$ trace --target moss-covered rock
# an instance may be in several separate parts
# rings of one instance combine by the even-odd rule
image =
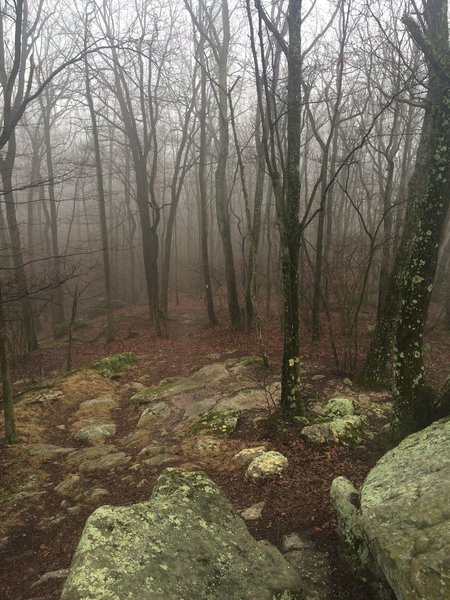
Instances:
[[[61,600],[142,600],[146,598],[166,600],[198,599],[207,600],[251,600],[300,599],[301,582],[298,573],[290,567],[277,550],[268,544],[256,542],[219,488],[204,473],[167,469],[158,480],[150,501],[127,507],[100,507],[89,517],[71,565]]]
[[[229,411],[217,412],[211,412],[203,415],[192,425],[191,430],[195,432],[202,430],[206,430],[225,435],[232,433],[236,429],[240,415],[240,411],[234,410],[227,410]]]
[[[350,416],[355,414],[355,410],[356,404],[355,400],[349,398],[343,397],[334,397],[329,400],[322,408],[322,415],[329,418],[344,417]]]
[[[90,365],[104,377],[110,377],[115,374],[128,370],[136,366],[137,363],[136,358],[133,352],[125,352],[105,357],[93,363]]]
[[[233,456],[232,460],[237,463],[243,465],[248,465],[251,461],[265,453],[267,451],[265,446],[259,446],[257,447],[245,448]]]
[[[363,439],[364,427],[366,423],[366,419],[362,416],[354,415],[337,418],[307,426],[303,428],[301,433],[313,442],[321,444],[333,444],[346,446],[359,443]]]
[[[146,387],[146,388],[140,390],[136,393],[131,396],[131,400],[140,404],[148,404],[169,397],[176,386],[173,382],[167,383],[162,383],[157,386]]]
[[[359,492],[347,477],[340,476],[333,480],[330,491],[330,496],[337,513],[339,529],[342,544],[341,548],[347,560],[359,568],[365,568],[368,564],[368,552],[367,543],[360,522],[360,513],[359,509],[360,501],[360,496]]]

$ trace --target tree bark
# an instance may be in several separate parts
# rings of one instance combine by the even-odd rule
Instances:
[[[281,246],[281,261],[283,296],[283,350],[281,384],[281,410],[291,414],[300,415],[304,412],[300,391],[300,355],[299,332],[299,295],[298,270],[300,239],[299,209],[300,199],[300,173],[301,127],[302,114],[301,97],[301,0],[290,0],[288,16],[289,42],[287,59],[288,63],[287,133],[287,144],[285,197],[279,211]]]
[[[14,414],[14,403],[12,382],[11,382],[9,349],[7,329],[5,316],[4,299],[2,291],[2,285],[0,281],[0,357],[2,381],[3,393],[3,406],[5,422],[5,438],[7,444],[16,443],[17,437]]]
[[[401,300],[397,329],[394,364],[394,389],[393,418],[390,430],[394,438],[400,439],[426,425],[434,418],[429,389],[426,383],[423,361],[423,336],[438,259],[439,248],[442,241],[450,200],[450,69],[447,63],[449,52],[447,0],[428,0],[424,5],[424,17],[428,28],[424,31],[409,17],[404,17],[405,24],[415,42],[423,51],[428,64],[429,75],[426,113],[427,129],[421,133],[428,136],[423,161],[416,164],[416,174],[422,183],[419,187],[410,191],[415,194],[413,201],[416,217],[416,224],[401,281]]]
[[[25,269],[23,263],[23,253],[18,221],[17,219],[13,189],[12,176],[16,154],[16,147],[15,134],[12,132],[7,148],[6,156],[0,157],[0,165],[2,184],[4,192],[4,199],[6,206],[6,214],[12,259],[18,295],[19,295],[23,318],[24,342],[24,349],[26,353],[30,352],[37,349],[38,345],[35,328],[35,323],[31,300],[28,294],[28,287]]]
[[[85,79],[86,97],[90,113],[94,150],[96,170],[97,194],[100,222],[100,227],[102,247],[103,267],[105,291],[106,309],[106,338],[107,342],[112,342],[115,338],[115,331],[112,300],[111,275],[109,252],[109,244],[106,211],[106,205],[102,161],[99,139],[97,122],[91,90],[90,79],[87,60],[85,62]]]

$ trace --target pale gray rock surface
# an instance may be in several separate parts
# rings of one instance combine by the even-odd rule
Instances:
[[[436,422],[424,430],[409,436],[394,449],[384,455],[368,475],[361,492],[361,525],[368,539],[369,548],[399,600],[414,600],[418,599],[447,600],[450,596],[450,418]]]
[[[280,453],[275,451],[268,451],[270,452],[265,452],[259,455],[250,462],[245,474],[246,479],[253,481],[257,481],[265,478],[282,474],[288,465],[288,459]]]
[[[398,600],[448,600],[450,594],[450,418],[433,423],[427,428],[406,438],[395,448],[384,455],[370,472],[361,489],[361,505],[358,515],[352,507],[351,496],[354,492],[350,484],[342,478],[332,484],[332,495],[339,514],[343,535],[350,539],[356,535],[357,541],[364,538],[366,546],[365,551],[356,551],[356,557],[367,554],[383,574]]]
[[[284,598],[299,599],[301,586],[299,575],[272,546],[254,540],[221,491],[204,473],[168,469],[159,477],[150,501],[127,507],[100,507],[89,518],[72,562],[61,600],[140,600],[144,598],[180,600],[270,600]]]
[[[85,426],[74,435],[75,440],[81,443],[92,446],[102,444],[109,438],[115,435],[116,431],[116,425],[113,423],[94,423]]]

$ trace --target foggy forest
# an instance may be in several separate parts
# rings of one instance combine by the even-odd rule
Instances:
[[[438,600],[450,597],[450,523],[447,503],[450,492],[450,52],[448,0],[0,0],[0,374],[2,383],[0,433],[0,597],[6,600],[183,599]]]

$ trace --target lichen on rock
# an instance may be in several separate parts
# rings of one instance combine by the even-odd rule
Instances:
[[[275,451],[270,451],[261,454],[252,460],[247,469],[245,475],[246,479],[253,481],[257,481],[269,477],[279,475],[288,467],[288,459],[280,453]]]
[[[330,399],[322,408],[321,414],[329,418],[343,417],[350,416],[355,414],[355,410],[356,404],[355,400],[345,397],[338,396]]]
[[[362,440],[363,436],[364,428],[366,421],[365,417],[357,415],[351,415],[349,416],[336,418],[304,427],[301,433],[313,442],[321,444],[334,444],[347,446],[358,443]]]
[[[450,597],[450,514],[449,506],[450,490],[450,419],[446,418],[434,423],[427,428],[407,437],[395,448],[384,455],[370,472],[361,488],[361,506],[358,512],[345,497],[345,487],[348,492],[347,497],[353,493],[351,483],[344,485],[341,477],[333,483],[332,492],[344,536],[357,542],[356,547],[362,549],[364,556],[370,554],[370,563],[380,569],[396,595],[400,600],[445,599]],[[365,540],[360,545],[361,534]]]
[[[272,546],[256,542],[219,488],[204,473],[184,471],[180,469],[167,469],[159,478],[149,501],[127,507],[100,507],[88,519],[70,569],[61,600],[141,600],[145,598],[178,600],[200,598],[204,600],[229,600],[234,598],[242,600],[272,600],[276,598],[300,598],[301,582],[298,574]]]
[[[228,410],[221,412],[210,412],[203,415],[192,425],[191,430],[195,432],[202,430],[208,430],[215,433],[226,435],[231,433],[236,429],[240,415],[240,411],[236,410]]]

